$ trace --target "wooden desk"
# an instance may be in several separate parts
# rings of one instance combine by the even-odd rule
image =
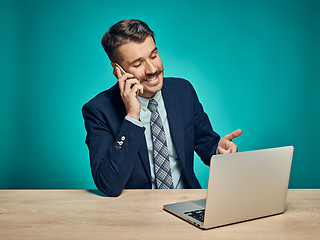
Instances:
[[[148,239],[190,239],[194,240],[203,239],[292,239],[320,239],[320,190],[288,190],[287,209],[284,214],[207,230],[202,230],[162,210],[163,204],[206,197],[206,190],[126,190],[117,198],[101,197],[97,191],[75,190],[0,190],[0,239],[87,239],[91,240],[102,239],[137,239],[141,240]]]

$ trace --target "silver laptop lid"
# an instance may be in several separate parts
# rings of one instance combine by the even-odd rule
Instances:
[[[291,166],[293,151],[293,146],[288,147],[274,148],[270,149],[219,155],[213,156],[211,160],[206,207],[204,224],[204,228],[209,228],[270,215],[281,213],[285,210],[285,205]]]

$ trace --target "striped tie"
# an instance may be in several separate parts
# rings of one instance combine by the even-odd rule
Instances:
[[[158,104],[156,100],[150,98],[148,108],[151,112],[151,126],[153,143],[154,161],[154,166],[156,182],[156,187],[159,189],[173,189],[173,185],[169,158],[169,154],[166,139],[164,130],[161,119],[159,113],[157,109]]]

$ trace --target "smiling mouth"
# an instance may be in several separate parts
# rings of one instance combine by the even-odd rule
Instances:
[[[160,70],[157,70],[154,74],[146,75],[142,78],[142,81],[148,82],[152,82],[157,80],[160,74],[163,73],[163,69],[158,69]]]
[[[151,82],[157,79],[158,75],[154,76],[153,78],[149,79],[145,79],[146,82]]]

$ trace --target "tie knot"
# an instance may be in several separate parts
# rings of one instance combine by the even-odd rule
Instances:
[[[157,108],[158,104],[156,100],[154,99],[150,99],[148,105],[148,109],[153,112],[157,111]]]

